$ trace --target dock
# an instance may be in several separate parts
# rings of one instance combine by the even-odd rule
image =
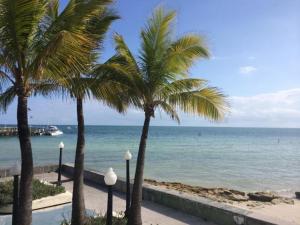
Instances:
[[[3,136],[18,136],[18,128],[16,127],[0,127],[0,137]],[[45,129],[43,128],[35,127],[31,127],[30,130],[30,135],[33,136],[38,136],[45,135]]]

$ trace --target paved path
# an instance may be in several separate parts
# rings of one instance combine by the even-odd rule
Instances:
[[[159,205],[148,201],[144,201],[142,209],[143,224],[152,225],[182,225],[186,224],[193,225],[215,225],[212,223],[204,221],[199,218]],[[100,214],[105,214],[106,210],[107,200],[107,196],[106,189],[100,186],[89,183],[86,183],[84,191],[86,208],[94,211]],[[125,207],[125,196],[119,193],[114,193],[114,211],[119,212],[124,211]],[[57,177],[57,173],[49,173],[47,174],[42,174],[36,175],[37,178],[45,180],[51,182],[56,181]],[[61,179],[67,181],[62,183],[68,191],[72,192],[72,188],[73,182],[68,180],[68,178],[64,177]]]

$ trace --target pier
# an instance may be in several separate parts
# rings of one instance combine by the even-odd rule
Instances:
[[[0,127],[0,137],[3,136],[18,136],[18,128],[16,127]],[[43,128],[33,127],[35,128],[30,128],[30,135],[33,136],[38,136],[45,135],[45,129]]]

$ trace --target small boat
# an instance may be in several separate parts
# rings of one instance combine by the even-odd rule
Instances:
[[[48,126],[46,130],[45,128],[45,135],[52,136],[58,136],[63,134],[64,133],[55,126]]]

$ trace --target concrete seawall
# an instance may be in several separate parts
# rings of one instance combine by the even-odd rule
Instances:
[[[159,187],[147,184],[143,184],[143,199],[149,201],[169,207],[203,219],[209,221],[211,221],[219,225],[274,225],[277,223],[272,223],[251,217],[251,211],[240,209],[204,198],[198,197]],[[85,181],[105,186],[104,179],[104,174],[97,171],[89,170],[85,170],[84,175]],[[47,166],[39,166],[34,169],[35,174],[47,173],[56,171],[58,167],[57,165],[51,165]],[[113,189],[124,194],[126,190],[126,181],[122,178],[118,178],[117,182]],[[73,164],[65,164],[63,167],[63,173],[69,177],[72,177],[74,169]],[[0,172],[0,177],[10,176],[8,169],[2,169]]]

